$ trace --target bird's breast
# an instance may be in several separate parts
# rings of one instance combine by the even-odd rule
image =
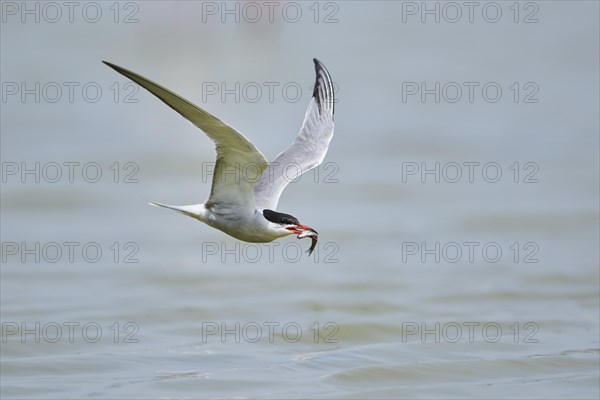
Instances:
[[[223,216],[213,215],[205,220],[207,224],[235,238],[246,242],[257,243],[266,243],[283,236],[269,229],[267,223],[255,214],[250,216],[236,216],[236,218],[224,218]]]

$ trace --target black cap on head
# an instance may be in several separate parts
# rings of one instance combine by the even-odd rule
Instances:
[[[263,216],[268,220],[274,223],[280,224],[291,225],[298,225],[300,224],[299,220],[291,215],[270,210],[266,209],[263,212]]]

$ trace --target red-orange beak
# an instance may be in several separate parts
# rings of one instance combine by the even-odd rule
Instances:
[[[300,224],[289,227],[287,227],[288,230],[295,234],[300,234],[305,233],[304,237],[311,236],[310,234],[306,234],[308,232],[311,232],[315,234],[318,234],[315,230],[308,226]]]

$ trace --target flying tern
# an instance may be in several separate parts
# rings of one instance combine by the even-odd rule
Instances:
[[[300,132],[290,146],[269,163],[261,152],[243,135],[235,129],[189,101],[160,85],[136,73],[106,61],[102,62],[140,85],[205,133],[215,144],[217,154],[210,195],[205,203],[192,205],[178,206],[155,203],[149,204],[170,209],[196,219],[233,237],[246,242],[265,243],[295,233],[299,239],[310,237],[312,242],[308,252],[310,256],[317,244],[318,234],[312,227],[301,224],[295,216],[276,211],[280,196],[289,182],[319,165],[325,156],[334,131],[334,94],[333,83],[328,71],[320,61],[314,59],[316,81]],[[248,167],[257,170],[257,180],[247,176]]]

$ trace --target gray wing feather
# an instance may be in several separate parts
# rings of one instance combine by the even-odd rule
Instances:
[[[261,175],[254,188],[255,201],[257,209],[268,209],[275,210],[281,195],[287,184],[306,172],[316,167],[321,163],[325,156],[334,131],[334,95],[333,82],[324,65],[314,58],[316,77],[316,81],[313,95],[306,112],[302,128],[292,144],[275,158]]]
[[[210,197],[204,205],[208,208],[214,208],[216,212],[226,213],[244,211],[253,213],[255,209],[253,191],[255,180],[247,179],[247,170],[257,171],[255,176],[261,174],[267,167],[268,163],[260,151],[245,137],[235,129],[187,100],[158,84],[138,74],[108,62],[102,61],[107,65],[146,89],[205,133],[215,143],[217,156]]]

